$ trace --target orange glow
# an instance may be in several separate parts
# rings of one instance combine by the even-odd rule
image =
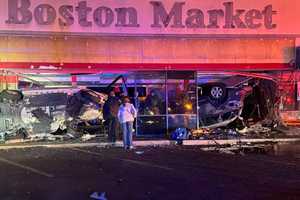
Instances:
[[[190,111],[190,109],[191,111],[193,107],[191,103],[186,103],[184,106],[186,110]]]

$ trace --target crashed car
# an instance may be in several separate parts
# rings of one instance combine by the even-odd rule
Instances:
[[[38,134],[41,133],[51,133],[56,131],[60,129],[62,130],[66,128],[64,124],[64,112],[67,98],[67,94],[62,92],[51,90],[35,90],[27,91],[23,92],[14,90],[5,90],[0,93],[0,106],[1,112],[0,125],[0,129],[1,133],[11,136],[17,135],[21,129],[24,137],[32,133]]]
[[[103,108],[104,103],[107,99],[107,95],[102,93],[97,92],[89,89],[83,89],[72,95],[68,99],[66,109],[67,127],[75,133],[85,133],[104,131]]]
[[[30,90],[21,92],[16,90],[5,90],[0,93],[0,110],[1,114],[0,121],[0,130],[1,136],[15,136],[21,133],[24,139],[27,135],[49,134],[53,134],[53,135],[65,133],[70,130],[74,130],[78,133],[84,130],[78,128],[83,124],[87,128],[90,124],[97,125],[96,128],[102,125],[102,107],[108,95],[103,94],[87,89],[77,90],[79,89],[43,89],[41,90]]]
[[[198,76],[198,104],[199,124],[201,128],[213,128],[224,127],[237,120],[247,123],[254,123],[264,119],[268,116],[270,116],[275,113],[278,98],[276,90],[277,86],[276,82],[272,77],[249,74],[229,74],[212,75],[204,74]]]
[[[0,137],[2,142],[5,139],[6,135],[15,135],[22,130],[23,136],[24,138],[27,134],[23,131],[24,129],[22,128],[26,125],[23,123],[19,123],[19,121],[21,121],[22,102],[24,97],[22,93],[16,90],[4,90],[0,92]]]
[[[7,136],[14,136],[22,134],[23,138],[28,137],[37,137],[37,135],[48,138],[54,136],[63,136],[67,135],[72,138],[86,134],[105,134],[104,123],[102,111],[104,103],[107,99],[107,94],[120,79],[125,89],[125,78],[121,75],[117,75],[108,86],[103,85],[97,89],[102,89],[98,92],[92,89],[67,87],[46,87],[46,84],[41,83],[32,77],[22,74],[23,79],[19,82],[19,86],[24,89],[22,91],[14,90],[5,90],[0,92],[0,141]],[[51,84],[47,86],[53,86]]]

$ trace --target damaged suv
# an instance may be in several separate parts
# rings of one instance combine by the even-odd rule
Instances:
[[[226,74],[198,74],[198,103],[199,125],[202,128],[213,128],[224,127],[238,119],[239,119],[246,123],[254,123],[264,119],[268,116],[274,114],[278,98],[276,90],[277,84],[275,80],[271,77],[263,75],[228,73]]]

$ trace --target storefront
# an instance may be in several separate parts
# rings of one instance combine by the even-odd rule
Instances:
[[[184,127],[192,129],[212,125],[200,116],[202,112],[209,112],[201,110],[200,99],[203,82],[215,79],[208,76],[213,72],[218,75],[230,72],[239,77],[244,73],[252,73],[252,77],[261,78],[267,73],[272,75],[296,70],[296,51],[300,29],[296,26],[299,13],[300,2],[293,0],[288,4],[283,0],[267,0],[252,2],[246,0],[232,1],[213,0],[209,1],[198,1],[188,0],[175,2],[171,0],[159,1],[139,1],[135,0],[119,1],[67,1],[47,0],[42,3],[37,0],[7,0],[0,3],[1,12],[0,19],[0,67],[4,78],[0,78],[2,89],[16,89],[19,85],[16,77],[20,82],[29,77],[39,82],[44,81],[53,86],[69,86],[67,87],[106,85],[114,78],[104,78],[110,75],[114,76],[125,75],[131,96],[140,113],[137,121],[138,135],[162,135],[178,127]],[[221,115],[219,121],[229,118]],[[11,82],[8,88],[7,79]],[[209,119],[217,122],[219,119]],[[93,74],[94,79],[88,74]],[[37,80],[37,76],[43,77]]]

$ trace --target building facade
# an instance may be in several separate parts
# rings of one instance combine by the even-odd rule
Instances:
[[[86,0],[80,1],[46,0],[42,2],[37,0],[2,0],[0,4],[0,68],[2,72],[0,79],[2,89],[18,89],[18,80],[22,79],[22,75],[36,74],[49,76],[49,73],[68,77],[74,87],[83,74],[121,74],[126,75],[128,80],[135,91],[144,92],[142,88],[146,87],[146,94],[140,97],[146,102],[146,96],[154,91],[160,98],[156,101],[163,101],[162,105],[154,111],[141,111],[139,118],[141,124],[137,126],[146,129],[139,132],[147,135],[147,127],[154,123],[158,128],[150,131],[163,135],[168,129],[184,126],[190,128],[196,128],[202,125],[199,121],[198,88],[199,77],[205,72],[235,72],[268,73],[278,77],[285,77],[285,82],[292,88],[289,97],[293,97],[289,110],[296,110],[298,105],[296,97],[297,77],[297,47],[299,43],[300,31],[298,25],[300,2],[292,0],[288,3],[283,0],[262,0],[258,1],[238,0],[214,0],[204,1],[184,0],[180,1],[166,0],[155,1],[137,0],[127,0],[123,1],[113,0],[102,1],[94,0]],[[189,101],[193,104],[191,109],[187,112],[176,108],[176,103],[172,102],[176,93],[189,92]],[[292,74],[294,78],[291,83],[288,77]]]

